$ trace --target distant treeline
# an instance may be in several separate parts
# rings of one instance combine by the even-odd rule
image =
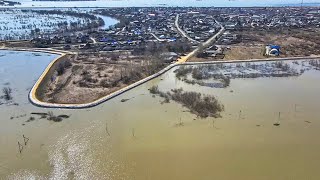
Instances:
[[[32,12],[44,15],[53,14],[60,15],[64,15],[76,17],[81,18],[87,18],[93,20],[97,20],[101,19],[96,16],[91,14],[85,13],[81,13],[73,11],[68,11],[52,10],[20,10],[23,12]]]

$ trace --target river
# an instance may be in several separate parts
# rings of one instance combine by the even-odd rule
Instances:
[[[34,106],[27,99],[28,93],[33,84],[49,62],[57,56],[48,54],[24,52],[0,51],[0,88],[9,87],[13,89],[14,102],[20,105],[0,105],[0,179],[149,179],[281,179],[318,179],[320,175],[318,168],[320,164],[320,142],[315,139],[319,135],[320,121],[319,123],[320,112],[319,89],[320,71],[310,70],[297,77],[279,78],[233,79],[228,88],[213,88],[187,84],[175,78],[174,69],[153,80],[148,82],[98,106],[88,109],[77,110],[47,109]],[[165,91],[181,87],[188,91],[196,91],[207,94],[214,94],[226,107],[221,118],[200,119],[175,102],[161,104],[162,99],[151,95],[147,89],[154,85],[158,85],[160,90]],[[52,111],[55,115],[65,114],[71,117],[60,122],[52,122],[29,113]],[[18,142],[24,146],[19,154]],[[34,121],[26,122],[31,116],[36,117]],[[29,139],[25,146],[23,135]],[[183,122],[183,126],[176,127],[178,122]],[[274,122],[280,122],[281,126],[274,126]],[[131,99],[125,102],[120,99]],[[281,118],[277,117],[281,111]]]
[[[95,14],[96,16],[102,18],[104,20],[104,24],[105,23],[103,27],[100,28],[104,29],[108,29],[109,27],[114,25],[118,23],[119,21],[113,18],[106,16],[99,15]]]

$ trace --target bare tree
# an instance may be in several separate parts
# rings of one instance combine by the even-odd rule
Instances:
[[[9,101],[10,100],[12,99],[12,94],[11,96],[12,90],[10,87],[4,87],[2,90],[4,94],[4,96],[3,96],[5,100]]]

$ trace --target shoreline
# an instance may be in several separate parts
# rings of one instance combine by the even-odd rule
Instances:
[[[47,67],[44,70],[36,82],[33,86],[29,93],[28,98],[31,103],[36,106],[46,108],[52,108],[75,109],[82,109],[94,107],[105,102],[114,98],[126,92],[147,82],[151,80],[160,76],[173,68],[178,66],[191,65],[211,64],[232,63],[257,62],[270,61],[276,61],[303,60],[320,59],[320,56],[312,56],[296,57],[274,58],[253,59],[241,60],[220,60],[216,61],[196,62],[177,62],[170,65],[164,68],[158,72],[152,75],[147,77],[127,86],[116,91],[91,102],[87,103],[79,104],[67,104],[51,103],[40,101],[37,97],[37,93],[48,73],[54,65],[62,59],[67,55],[73,52],[55,50],[53,49],[20,49],[0,48],[0,50],[19,51],[36,52],[53,54],[60,55],[60,56],[51,61]]]

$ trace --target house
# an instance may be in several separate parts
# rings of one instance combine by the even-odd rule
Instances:
[[[268,56],[279,56],[280,54],[280,46],[276,45],[267,45],[265,49],[265,55]]]
[[[62,48],[65,50],[70,50],[71,48],[71,46],[70,45],[66,45]]]

